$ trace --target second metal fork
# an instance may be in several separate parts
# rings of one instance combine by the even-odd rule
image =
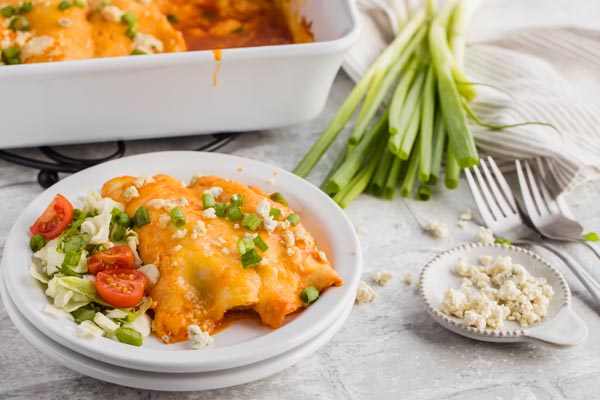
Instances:
[[[600,284],[572,257],[546,240],[542,241],[541,235],[528,226],[520,215],[514,195],[507,181],[491,157],[487,157],[487,161],[482,159],[479,166],[475,166],[470,170],[465,168],[465,174],[475,202],[486,225],[493,231],[495,235],[505,237],[513,243],[520,244],[538,245],[547,249],[560,258],[564,262],[587,289],[596,303],[600,305]]]

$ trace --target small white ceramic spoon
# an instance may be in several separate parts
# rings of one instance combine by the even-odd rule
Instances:
[[[454,248],[438,255],[423,268],[420,277],[420,296],[429,314],[444,327],[456,333],[473,339],[492,342],[515,342],[526,341],[563,346],[570,346],[578,344],[588,336],[588,329],[585,323],[571,308],[571,293],[565,279],[553,266],[536,254],[522,248],[497,244],[472,243]],[[516,321],[505,321],[505,328],[501,330],[481,329],[466,326],[460,319],[443,314],[440,309],[445,291],[449,288],[459,289],[463,278],[454,272],[455,265],[462,258],[466,258],[468,262],[478,266],[480,257],[487,256],[495,257],[511,255],[513,263],[521,264],[536,278],[544,277],[556,292],[550,302],[547,316],[540,322],[527,327],[521,327]]]

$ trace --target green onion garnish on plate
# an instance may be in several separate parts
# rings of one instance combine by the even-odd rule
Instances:
[[[269,248],[265,241],[259,236],[256,236],[253,240],[254,243],[257,248],[264,252],[265,251]]]
[[[232,221],[237,221],[244,217],[244,215],[240,208],[238,206],[234,206],[230,208],[228,212],[228,218]]]
[[[301,291],[300,293],[300,297],[302,301],[306,304],[310,304],[317,300],[319,297],[319,291],[313,286],[309,286]]]
[[[234,206],[241,206],[243,203],[243,198],[241,194],[235,194],[231,196],[230,201],[231,205]]]
[[[287,207],[288,205],[288,203],[284,196],[280,193],[279,192],[275,192],[270,195],[271,200],[272,200],[281,204]]]
[[[241,259],[243,268],[250,268],[255,266],[258,265],[262,258],[256,251],[255,249],[251,249],[247,251],[241,256]]]
[[[186,217],[181,208],[180,207],[176,207],[171,210],[170,214],[170,218],[173,224],[178,228],[184,226],[186,223]]]
[[[223,217],[226,215],[227,209],[227,204],[225,203],[215,203],[214,207],[217,217]]]
[[[254,248],[255,244],[253,240],[247,237],[242,237],[242,238],[238,240],[237,245],[238,250],[241,255],[243,255]]]
[[[120,327],[115,330],[115,336],[119,342],[135,346],[141,346],[143,341],[142,342],[142,337],[141,333],[133,329],[125,327]]]
[[[204,209],[213,208],[215,207],[215,200],[212,194],[207,193],[203,193],[202,197],[203,205]]]
[[[298,214],[295,214],[293,213],[289,215],[288,216],[286,219],[292,226],[296,226],[300,222],[300,218]]]
[[[148,214],[147,210],[145,206],[140,206],[136,211],[134,215],[133,219],[135,226],[139,228],[150,223],[150,218]]]
[[[242,222],[242,225],[250,230],[255,231],[260,226],[261,222],[259,218],[254,214],[250,213],[252,214],[246,214]]]

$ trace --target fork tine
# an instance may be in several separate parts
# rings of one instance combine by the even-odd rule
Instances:
[[[486,164],[485,160],[481,160],[480,165],[482,169],[487,180],[488,185],[490,189],[494,195],[496,202],[506,217],[514,213],[510,206],[505,199],[502,193],[498,187],[494,178],[490,172]],[[488,159],[492,159],[489,156]]]
[[[474,178],[470,169],[464,169],[465,175],[473,197],[481,215],[485,223],[488,227],[493,225],[495,221],[485,201],[482,196],[477,184]]]
[[[493,172],[501,188],[506,199],[509,203],[514,213],[518,213],[518,207],[513,193],[510,187],[503,174],[500,170],[495,162],[492,157],[488,157],[488,161]]]
[[[528,161],[524,162],[526,174],[529,182],[530,190],[532,194],[535,203],[540,215],[544,216],[549,214],[549,211],[540,193],[539,186],[536,177],[533,173]]]
[[[496,220],[502,219],[504,215],[503,215],[496,202],[494,197],[490,191],[487,183],[485,179],[481,173],[477,165],[471,168],[472,169],[477,179],[483,195],[488,205],[489,210]]]
[[[524,173],[523,168],[520,161],[516,160],[515,162],[517,173],[518,180],[523,200],[527,213],[531,220],[535,223],[539,216],[538,211],[536,207],[530,191],[529,186]]]
[[[558,214],[561,213],[557,202],[552,196],[549,192],[547,187],[544,182],[540,180],[540,187],[542,196],[550,212],[554,214]]]

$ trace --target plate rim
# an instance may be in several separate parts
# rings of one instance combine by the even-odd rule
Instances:
[[[115,351],[110,345],[102,346],[95,340],[78,340],[72,335],[61,330],[44,318],[42,310],[36,310],[18,289],[18,277],[29,276],[28,271],[11,274],[8,268],[4,268],[9,295],[18,306],[25,305],[22,313],[33,326],[43,326],[45,334],[54,340],[82,354],[111,364],[149,371],[164,372],[203,372],[230,368],[263,360],[291,349],[319,334],[338,315],[346,300],[355,296],[362,269],[362,253],[358,237],[349,218],[332,199],[311,183],[279,167],[255,160],[227,154],[189,151],[160,151],[129,156],[107,162],[87,169],[72,175],[40,193],[20,214],[7,236],[2,259],[3,263],[16,251],[14,246],[19,246],[18,237],[25,218],[34,209],[34,204],[49,200],[53,195],[74,182],[91,177],[90,183],[84,187],[86,191],[95,187],[93,183],[103,178],[92,179],[98,172],[114,169],[123,172],[110,173],[114,176],[130,173],[131,168],[128,164],[146,165],[145,169],[156,170],[157,166],[150,163],[168,162],[172,165],[162,165],[159,169],[168,174],[177,168],[185,168],[191,179],[191,166],[184,165],[190,158],[197,162],[196,173],[202,172],[202,162],[221,162],[234,172],[238,172],[239,163],[243,163],[243,174],[254,168],[277,174],[277,180],[287,181],[292,190],[286,193],[303,205],[299,191],[308,190],[311,196],[316,196],[316,201],[327,205],[326,209],[336,214],[335,224],[329,224],[339,234],[350,241],[346,246],[353,249],[352,257],[346,253],[337,255],[339,264],[344,260],[352,265],[351,279],[344,278],[344,286],[333,289],[344,293],[330,297],[341,297],[333,304],[318,302],[313,305],[324,309],[328,304],[332,307],[324,312],[326,317],[311,318],[318,323],[308,329],[282,339],[282,332],[287,333],[294,322],[248,341],[223,348],[203,350],[203,357],[198,357],[197,350],[166,351],[141,347],[128,347],[126,351]],[[259,179],[257,173],[251,172],[249,176]],[[29,266],[31,258],[23,264]],[[265,336],[271,337],[266,341]]]
[[[90,377],[114,384],[140,389],[162,391],[166,392],[215,390],[244,384],[269,377],[290,367],[313,354],[328,343],[333,337],[345,325],[353,307],[353,302],[349,303],[338,318],[319,335],[287,352],[275,356],[271,358],[247,365],[224,370],[205,372],[177,373],[168,374],[166,386],[163,380],[155,381],[164,377],[164,373],[144,371],[117,366],[118,371],[114,371],[115,365],[92,359],[65,347],[45,335],[34,327],[19,311],[8,293],[3,279],[0,274],[0,295],[6,304],[7,314],[19,333],[38,351],[68,369]],[[199,384],[199,378],[207,374],[216,375],[216,378],[221,379],[219,384]],[[100,377],[90,369],[109,369],[101,372],[104,376]],[[128,380],[124,373],[133,373],[136,378]],[[252,375],[246,372],[258,367],[260,372],[256,372]],[[224,377],[233,372],[234,376],[229,377],[227,383],[223,382]],[[142,378],[141,374],[152,375],[152,378]],[[182,389],[181,379],[185,380],[186,386]],[[18,319],[16,324],[11,314],[15,314]],[[66,365],[79,357],[74,365]],[[141,384],[142,379],[151,385]],[[244,373],[244,378],[239,377],[239,373]],[[238,379],[234,378],[238,372]],[[32,339],[30,335],[36,337]]]

